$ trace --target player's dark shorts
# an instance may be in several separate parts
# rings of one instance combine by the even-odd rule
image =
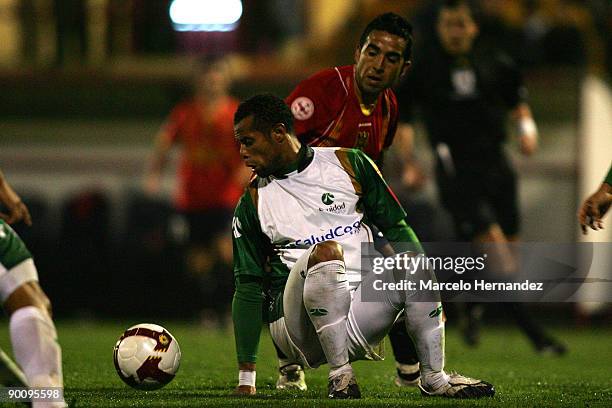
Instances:
[[[518,197],[516,175],[505,157],[499,155],[498,160],[488,160],[487,164],[477,162],[455,166],[454,172],[450,172],[438,163],[437,170],[437,183],[441,201],[451,214],[453,219],[458,240],[470,241],[477,235],[486,231],[491,224],[498,223],[506,235],[516,235],[519,231]]]
[[[225,232],[229,233],[231,226],[231,221],[234,209],[224,208],[222,209],[213,209],[202,211],[184,211],[180,214],[184,216],[189,228],[189,242],[196,243],[206,244],[219,235]]]

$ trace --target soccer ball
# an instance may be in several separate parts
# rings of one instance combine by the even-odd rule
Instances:
[[[136,389],[149,390],[159,389],[171,381],[175,376],[180,364],[181,352],[177,341],[165,328],[155,324],[144,323],[133,326],[126,330],[116,343],[113,354],[115,368],[120,378],[127,384]]]

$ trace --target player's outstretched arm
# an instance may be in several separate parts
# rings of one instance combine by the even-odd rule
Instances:
[[[29,227],[32,223],[31,216],[27,207],[21,200],[17,193],[12,188],[5,179],[4,175],[0,170],[0,201],[7,209],[6,213],[0,211],[0,218],[11,224],[21,221],[25,222]]]
[[[263,241],[255,207],[250,193],[247,191],[241,198],[235,212],[232,226],[235,290],[232,305],[232,314],[239,372],[239,382],[233,394],[244,396],[256,394],[256,373],[255,369],[260,336],[263,322],[262,310],[263,298],[263,285],[265,252],[262,247]]]
[[[598,190],[586,199],[581,205],[577,215],[583,234],[587,235],[588,227],[596,231],[603,228],[603,223],[602,219],[609,209],[612,204],[612,175],[612,167],[604,183],[602,183]]]
[[[399,154],[403,159],[403,166],[401,180],[403,186],[411,190],[419,190],[423,188],[427,180],[427,178],[420,164],[413,155],[415,132],[414,127],[408,123],[399,123],[397,131],[394,139],[394,143],[391,148],[397,150]]]
[[[262,306],[261,285],[253,282],[247,283],[240,283],[240,276],[237,280],[232,309],[239,372],[238,379],[238,384],[234,391],[235,395],[247,396],[256,394],[256,359],[262,323],[262,318],[261,314]]]

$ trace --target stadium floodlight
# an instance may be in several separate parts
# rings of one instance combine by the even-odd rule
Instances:
[[[170,5],[169,9],[169,13],[173,26],[176,31],[231,31],[235,29],[239,20],[242,15],[243,9],[241,0],[173,0]]]

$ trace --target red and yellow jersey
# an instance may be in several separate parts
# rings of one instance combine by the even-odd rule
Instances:
[[[231,180],[236,168],[242,165],[234,139],[233,126],[233,116],[240,102],[233,98],[228,98],[215,112],[204,112],[203,107],[193,100],[184,101],[174,108],[165,126],[165,133],[172,143],[179,143],[182,147],[178,172],[179,183],[175,199],[177,208],[188,211],[227,208],[232,208],[238,200],[244,188]]]
[[[290,107],[295,119],[295,133],[301,141],[313,146],[328,146],[351,148],[358,148],[375,160],[379,159],[382,150],[391,145],[397,127],[398,113],[397,101],[392,89],[387,89],[380,94],[374,106],[369,109],[363,106],[355,86],[354,73],[354,65],[326,69],[301,82],[285,100]]]

